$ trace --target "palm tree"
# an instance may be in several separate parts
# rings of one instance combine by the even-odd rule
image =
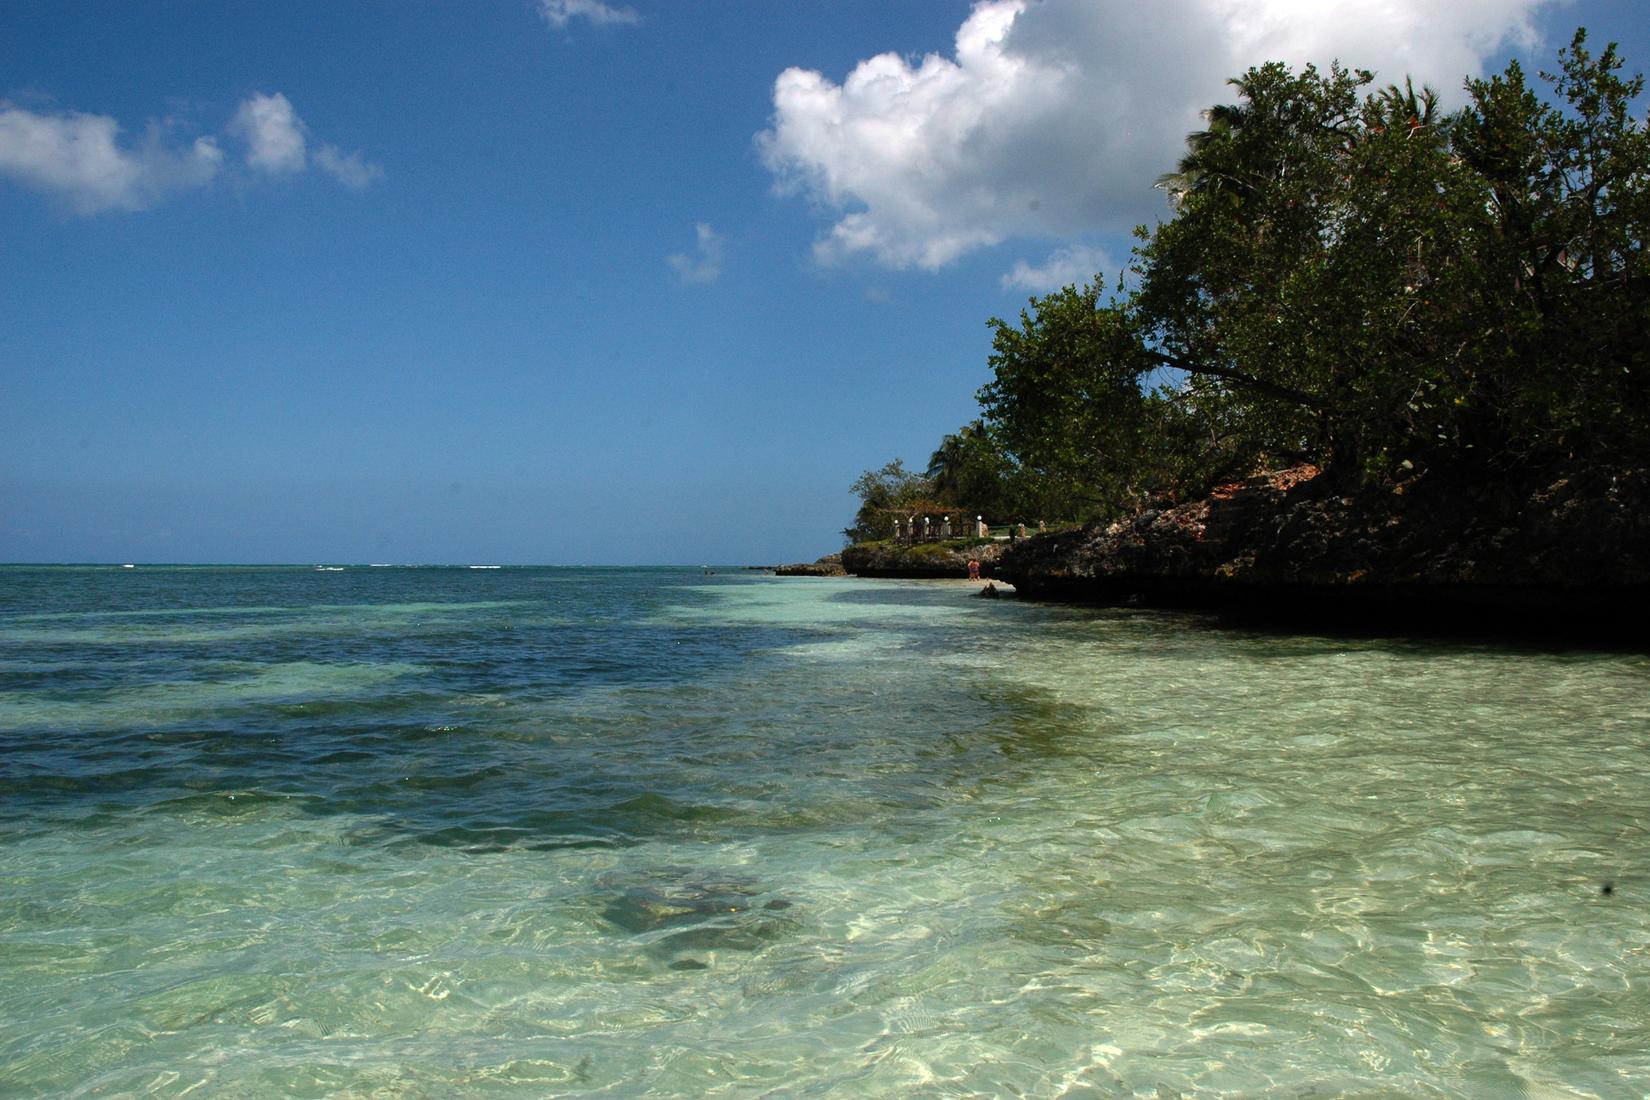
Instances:
[[[1159,176],[1153,185],[1168,192],[1172,204],[1178,207],[1188,194],[1221,191],[1237,181],[1230,174],[1215,170],[1214,162],[1217,149],[1232,142],[1250,120],[1251,108],[1247,103],[1215,105],[1201,113],[1207,128],[1188,133],[1186,140],[1187,150],[1180,160],[1175,171]],[[1233,78],[1227,82],[1246,94],[1245,78]]]
[[[1175,170],[1158,178],[1155,185],[1166,190],[1177,209],[1192,195],[1228,195],[1234,201],[1292,172],[1298,142],[1351,141],[1357,131],[1354,90],[1373,79],[1367,70],[1344,70],[1336,64],[1325,77],[1309,64],[1298,76],[1280,62],[1268,62],[1226,82],[1238,92],[1238,103],[1216,105],[1203,113],[1207,128],[1188,134],[1186,151]],[[1411,86],[1408,96],[1418,116],[1433,119],[1437,95],[1428,88],[1416,94]]]
[[[983,425],[977,420],[970,424],[963,426],[958,432],[944,435],[938,448],[931,454],[925,474],[931,483],[935,498],[950,502],[956,499],[960,485],[960,479],[967,457],[967,453],[972,437],[982,430]]]
[[[1371,98],[1370,103],[1375,113],[1374,124],[1392,129],[1407,128],[1411,136],[1422,130],[1438,126],[1440,121],[1438,114],[1439,97],[1435,89],[1425,85],[1417,92],[1411,79],[1406,76],[1403,89],[1392,83]]]

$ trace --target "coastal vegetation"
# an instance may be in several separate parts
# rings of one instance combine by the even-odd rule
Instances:
[[[1109,520],[1191,500],[1264,470],[1312,465],[1337,493],[1390,494],[1428,478],[1456,483],[1602,481],[1650,466],[1650,268],[1643,246],[1650,217],[1650,137],[1633,112],[1643,78],[1627,76],[1613,44],[1594,54],[1581,30],[1536,83],[1514,62],[1496,76],[1465,81],[1465,105],[1446,113],[1436,92],[1407,82],[1378,87],[1367,70],[1263,65],[1231,80],[1236,102],[1211,108],[1176,169],[1160,179],[1172,216],[1142,229],[1127,272],[1032,299],[1015,320],[993,319],[992,378],[978,393],[982,416],[941,441],[921,474],[894,461],[855,482],[862,506],[847,534],[851,542],[880,537],[889,510],[935,506],[986,515],[990,521]]]

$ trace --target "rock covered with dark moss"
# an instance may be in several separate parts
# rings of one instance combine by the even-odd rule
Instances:
[[[783,576],[840,577],[846,574],[840,554],[831,554],[820,558],[813,562],[776,566],[773,570],[776,575]]]
[[[948,577],[967,578],[969,560],[980,561],[982,576],[994,576],[997,563],[1009,544],[1005,542],[969,540],[954,540],[945,542],[907,543],[890,541],[858,543],[845,548],[841,555],[843,568],[852,575],[867,577],[943,578]]]
[[[1355,627],[1498,632],[1516,629],[1631,637],[1650,605],[1650,475],[1641,470],[1606,474],[1550,469],[1489,478],[1433,471],[1378,490],[1340,485],[1304,466],[1223,486],[1206,498],[1170,507],[1149,507],[1124,520],[1036,538],[1011,550],[996,570],[1025,596],[1092,602],[1211,608],[1248,615]]]

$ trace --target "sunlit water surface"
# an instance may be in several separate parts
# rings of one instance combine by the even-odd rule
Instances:
[[[955,584],[782,579],[692,570],[418,569],[0,569],[0,1096],[962,1096],[1643,1096],[1650,1088],[1650,666],[1646,656],[1248,634],[1187,617],[980,601]]]

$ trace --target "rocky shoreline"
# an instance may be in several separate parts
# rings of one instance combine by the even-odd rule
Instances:
[[[1357,631],[1552,636],[1618,643],[1639,643],[1650,606],[1650,479],[1642,470],[1608,476],[1561,470],[1530,471],[1496,480],[1421,474],[1379,493],[1337,485],[1312,467],[1298,467],[1221,487],[1200,501],[1143,510],[1125,520],[1031,539],[1008,552],[997,571],[1026,597],[1098,604],[1210,609],[1244,620]]]
[[[953,540],[948,542],[910,543],[888,541],[854,544],[844,549],[839,556],[843,569],[854,576],[888,578],[967,578],[969,560],[979,560],[982,578],[998,577],[999,564],[1009,544],[1001,542],[973,540]]]
[[[847,575],[843,567],[840,553],[824,556],[811,563],[797,563],[772,567],[772,572],[778,576],[838,577]]]
[[[1230,620],[1291,629],[1531,638],[1641,647],[1650,641],[1650,471],[1526,470],[1498,477],[1423,471],[1378,491],[1341,484],[1309,465],[1259,475],[1217,488],[1202,500],[1145,508],[1124,520],[1044,534],[1015,542],[860,543],[812,563],[778,567],[778,575],[890,578],[964,578],[970,558],[981,561],[981,576],[1010,584],[1022,597],[1083,604],[1211,611]]]

